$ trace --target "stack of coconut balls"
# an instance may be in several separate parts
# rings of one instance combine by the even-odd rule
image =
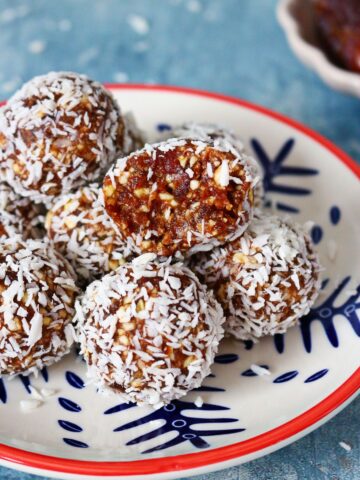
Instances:
[[[58,361],[78,340],[91,377],[100,389],[116,391],[126,400],[158,407],[184,395],[198,386],[208,374],[224,332],[240,340],[257,339],[265,335],[284,332],[308,312],[319,292],[319,264],[310,239],[302,227],[289,220],[262,212],[262,187],[258,164],[245,151],[241,142],[233,133],[215,126],[187,124],[175,129],[155,144],[145,144],[130,115],[123,115],[112,95],[98,83],[75,73],[50,73],[26,83],[0,111],[0,259],[0,375],[28,374]]]

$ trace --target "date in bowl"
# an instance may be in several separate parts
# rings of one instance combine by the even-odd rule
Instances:
[[[360,97],[360,74],[348,71],[335,64],[329,57],[323,47],[317,33],[313,9],[311,0],[280,0],[277,7],[277,18],[285,34],[290,47],[294,53],[302,63],[311,69],[330,87],[336,90],[359,97]]]

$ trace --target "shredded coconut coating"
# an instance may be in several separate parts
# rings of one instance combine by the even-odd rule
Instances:
[[[40,204],[36,204],[28,198],[19,196],[7,183],[0,183],[0,211],[6,213],[11,219],[11,221],[16,228],[17,232],[21,234],[24,239],[39,239],[44,237],[45,233],[44,224],[46,209],[44,205]]]
[[[235,149],[240,153],[246,153],[245,150],[244,144],[240,138],[230,129],[217,124],[208,123],[186,122],[161,134],[161,140],[167,140],[171,138],[189,138],[197,140],[209,141],[210,140],[215,141],[220,140],[229,144],[229,148]],[[254,159],[255,167],[257,162]]]
[[[247,156],[248,167],[252,169],[252,173],[255,179],[254,184],[254,208],[260,208],[263,206],[264,202],[263,173],[260,165],[246,150],[243,142],[235,133],[232,129],[217,124],[207,123],[187,122],[181,125],[175,126],[172,130],[164,132],[161,136],[162,141],[171,138],[188,138],[206,141],[219,141],[226,144],[229,150],[233,149],[243,156]]]
[[[76,193],[68,194],[60,198],[49,211],[46,218],[46,227],[49,239],[56,250],[61,252],[72,264],[80,279],[88,282],[122,265],[131,254],[130,243],[122,240],[116,226],[106,212],[98,198],[101,191],[96,185],[80,188]]]
[[[83,298],[76,304],[78,327],[78,335],[82,352],[89,367],[89,376],[94,379],[101,390],[109,389],[118,393],[127,401],[151,405],[157,408],[183,396],[189,391],[200,386],[203,379],[208,375],[223,334],[223,311],[211,292],[201,285],[194,274],[181,263],[170,264],[171,259],[158,263],[154,262],[155,254],[147,253],[138,257],[130,264],[125,265],[89,285]]]
[[[48,366],[59,360],[64,354],[68,353],[74,339],[74,330],[71,322],[73,318],[75,298],[79,291],[74,282],[74,272],[68,263],[45,242],[32,240],[24,241],[18,237],[0,240],[0,376],[7,375],[35,373],[44,366]]]
[[[153,145],[146,145],[143,149],[117,161],[105,177],[103,185],[105,207],[108,213],[118,226],[123,238],[131,237],[142,252],[155,252],[159,255],[172,255],[179,251],[190,255],[199,251],[210,250],[215,246],[236,238],[242,234],[251,218],[253,209],[253,187],[255,179],[246,157],[241,155],[222,140],[210,141],[180,139],[171,139],[165,142]]]
[[[118,106],[110,93],[99,84],[82,75],[69,72],[51,72],[46,75],[33,78],[16,93],[0,113],[0,131],[5,138],[5,150],[2,163],[6,171],[6,179],[20,195],[29,197],[34,201],[48,203],[56,196],[97,179],[107,170],[116,157],[123,154],[125,141],[125,125]]]
[[[191,266],[214,291],[217,298],[223,306],[227,319],[225,327],[226,332],[242,340],[255,340],[260,337],[284,332],[298,322],[299,318],[308,313],[318,295],[320,288],[320,267],[318,257],[314,250],[311,240],[300,225],[293,223],[290,219],[256,212],[255,217],[242,237],[212,251],[210,255],[200,255]]]

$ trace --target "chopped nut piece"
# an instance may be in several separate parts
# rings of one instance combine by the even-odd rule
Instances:
[[[192,190],[196,190],[199,186],[200,185],[199,181],[195,180],[191,180],[190,183],[190,187]]]

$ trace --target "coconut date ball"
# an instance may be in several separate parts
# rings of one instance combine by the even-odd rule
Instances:
[[[80,188],[77,192],[60,197],[49,211],[46,218],[46,227],[49,239],[56,250],[60,251],[73,266],[81,280],[88,281],[117,268],[124,263],[126,258],[130,255],[131,251],[127,243],[122,240],[114,223],[107,214],[104,208],[98,199],[100,190],[96,185]]]
[[[255,179],[246,157],[220,142],[186,139],[172,139],[158,144],[146,145],[143,149],[117,161],[104,178],[103,188],[105,209],[117,225],[124,239],[131,237],[142,252],[154,252],[160,255],[173,255],[178,252],[190,255],[198,251],[209,250],[215,246],[240,236],[246,228],[252,215],[253,207],[253,187]]]
[[[75,332],[72,323],[75,299],[78,292],[74,282],[74,273],[69,264],[44,241],[34,240],[23,241],[18,237],[14,239],[1,239],[0,244],[0,376],[7,375],[36,373],[38,369],[51,365],[68,352],[73,342]]]
[[[227,318],[225,331],[238,339],[246,340],[250,339],[255,340],[260,337],[284,332],[298,322],[299,318],[308,313],[320,291],[319,261],[309,237],[301,226],[288,219],[272,215],[257,213],[247,230],[242,237],[221,247],[216,249],[207,256],[203,255],[199,257],[192,267],[214,291],[217,298],[223,306]]]
[[[44,205],[40,204],[36,204],[28,198],[19,196],[7,183],[0,183],[0,211],[7,215],[11,218],[11,222],[15,225],[18,231],[24,239],[32,238],[33,239],[39,239],[43,237],[45,233],[44,224],[46,210]]]
[[[261,165],[251,156],[247,152],[242,141],[235,133],[232,129],[220,125],[209,123],[187,122],[164,132],[160,137],[164,140],[172,138],[188,138],[209,141],[219,142],[227,144],[229,151],[233,149],[243,156],[247,156],[248,167],[252,169],[252,173],[255,179],[254,184],[254,207],[259,208],[263,207],[265,194],[263,184],[263,174]]]
[[[111,390],[118,393],[127,401],[151,405],[157,408],[183,396],[189,391],[200,386],[203,379],[208,375],[223,334],[223,315],[222,308],[205,286],[201,285],[194,274],[181,263],[170,265],[170,258],[165,262],[154,263],[155,254],[148,253],[140,256],[130,264],[126,264],[89,285],[84,296],[77,304],[78,337],[82,352],[89,367],[89,376],[94,379],[100,390]]]
[[[5,138],[5,149],[2,162],[6,171],[6,180],[20,195],[30,197],[33,201],[49,203],[56,196],[69,191],[98,178],[106,171],[117,156],[123,154],[126,130],[121,113],[111,94],[100,84],[82,75],[69,72],[52,72],[46,75],[33,78],[27,83],[11,98],[0,114],[0,131]]]

